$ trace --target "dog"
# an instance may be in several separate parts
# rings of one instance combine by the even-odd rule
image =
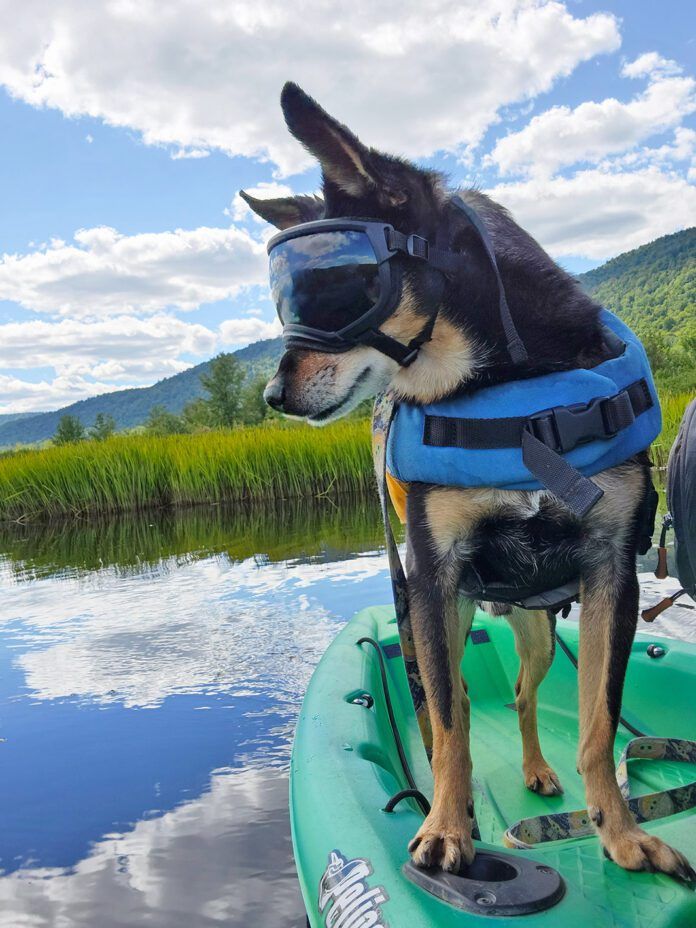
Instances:
[[[469,739],[469,698],[460,671],[464,646],[477,603],[459,600],[458,581],[467,563],[498,564],[499,579],[511,585],[542,574],[580,576],[579,718],[578,770],[583,776],[589,813],[606,855],[624,869],[661,871],[686,880],[696,876],[683,855],[636,825],[616,784],[613,754],[625,673],[638,617],[638,587],[635,558],[646,499],[652,487],[649,457],[643,453],[592,478],[605,494],[583,519],[575,516],[549,492],[458,488],[413,483],[408,494],[406,521],[408,590],[413,634],[430,716],[434,786],[432,809],[408,847],[415,865],[455,872],[473,860],[473,804]],[[500,206],[476,189],[455,192],[479,214],[491,238],[513,318],[530,357],[521,371],[508,356],[502,324],[491,308],[496,302],[496,281],[481,244],[468,223],[450,225],[448,248],[466,254],[467,262],[447,280],[430,339],[406,368],[366,344],[338,354],[294,347],[286,350],[264,394],[268,404],[287,415],[320,425],[345,415],[366,399],[389,388],[399,399],[419,404],[436,402],[457,392],[554,371],[593,366],[609,357],[599,321],[600,308]],[[241,193],[255,213],[282,230],[321,218],[367,218],[390,223],[396,229],[434,240],[452,191],[441,174],[369,148],[292,82],[283,88],[281,104],[289,130],[321,164],[324,196],[294,196],[263,200]],[[493,603],[489,609],[506,617],[513,629],[520,665],[515,698],[523,749],[523,777],[527,787],[545,796],[562,792],[558,777],[542,753],[537,731],[537,692],[554,654],[554,616]],[[403,343],[411,342],[434,312],[426,268],[413,260],[407,264],[399,305],[379,330]]]

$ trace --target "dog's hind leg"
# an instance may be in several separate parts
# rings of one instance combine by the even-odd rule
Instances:
[[[614,483],[587,520],[587,539],[582,568],[579,667],[580,737],[578,767],[584,778],[588,811],[608,857],[626,869],[660,871],[686,879],[696,879],[696,875],[682,855],[655,836],[646,833],[636,824],[620,792],[615,776],[613,745],[619,718],[624,677],[637,622],[639,590],[635,567],[637,511],[640,504],[641,471],[624,469],[623,480]],[[601,482],[607,487],[608,479]]]
[[[433,736],[432,764],[434,784],[432,809],[408,847],[415,863],[422,867],[437,866],[455,873],[462,863],[470,863],[475,855],[471,835],[474,814],[471,777],[472,767],[469,746],[469,701],[461,673],[465,636],[470,625],[475,606],[473,602],[458,600],[457,593],[459,562],[457,551],[462,519],[451,520],[452,510],[439,508],[435,492],[432,507],[426,489],[412,487],[408,501],[408,520],[409,566],[408,579],[411,622],[417,657],[428,705]]]
[[[522,764],[525,783],[529,789],[544,795],[555,795],[562,792],[561,784],[556,774],[544,758],[539,741],[537,723],[537,691],[553,659],[555,647],[555,616],[545,611],[529,611],[514,607],[506,618],[514,632],[516,649],[520,659],[520,668],[515,690],[515,702],[522,741]]]

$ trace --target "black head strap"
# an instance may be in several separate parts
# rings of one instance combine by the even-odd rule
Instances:
[[[507,350],[514,363],[524,363],[529,359],[525,346],[516,329],[509,309],[503,284],[490,237],[478,214],[458,196],[454,196],[450,202],[461,211],[475,229],[482,242],[496,279],[499,297],[499,314],[507,342]]]
[[[429,319],[421,333],[405,345],[394,338],[377,329],[371,329],[361,335],[360,343],[372,347],[396,361],[403,367],[409,366],[416,358],[423,344],[431,340],[434,327],[438,312],[436,311]]]
[[[498,289],[498,310],[506,339],[507,350],[513,363],[525,363],[528,359],[527,352],[512,319],[490,237],[478,214],[458,196],[454,196],[450,201],[464,216],[474,228],[483,245],[495,277]],[[461,269],[465,258],[459,253],[430,245],[427,239],[417,235],[406,235],[392,229],[389,234],[389,247],[426,261],[433,267],[445,273],[452,273]]]

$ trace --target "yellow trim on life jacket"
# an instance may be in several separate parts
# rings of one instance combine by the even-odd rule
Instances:
[[[407,496],[409,488],[409,484],[395,477],[387,471],[386,476],[386,481],[390,499],[399,519],[402,524],[406,524],[406,514]]]

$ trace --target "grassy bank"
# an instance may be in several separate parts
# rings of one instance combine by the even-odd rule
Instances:
[[[349,420],[321,429],[277,423],[233,430],[161,437],[143,435],[117,436],[102,442],[90,442],[18,452],[0,459],[0,521],[37,521],[61,517],[175,507],[196,504],[254,502],[336,496],[346,493],[374,492],[368,420]],[[684,409],[692,395],[688,393],[667,393],[662,396],[664,424],[663,433],[653,446],[653,458],[657,467],[664,467]]]
[[[373,490],[368,421],[347,421],[319,430],[301,426],[272,425],[198,434],[157,437],[143,435],[117,436],[102,442],[88,442],[17,453],[0,460],[0,519],[27,521],[73,515],[127,511],[208,503],[250,502],[325,496]]]
[[[694,397],[695,393],[683,392],[673,393],[659,390],[663,421],[663,426],[661,434],[652,446],[651,457],[656,466],[661,468],[666,467],[670,449],[676,438],[677,432],[686,407]]]

